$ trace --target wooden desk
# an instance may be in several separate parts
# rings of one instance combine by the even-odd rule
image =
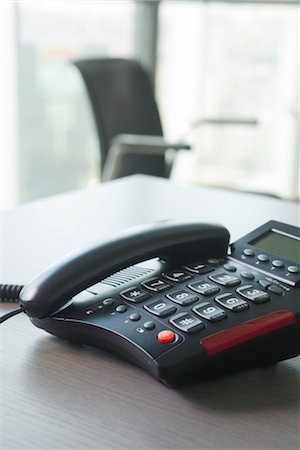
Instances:
[[[18,315],[1,326],[0,388],[0,449],[170,449],[299,449],[299,391],[300,357],[267,368],[253,370],[218,379],[201,382],[172,390],[157,382],[141,370],[108,353],[91,348],[74,345],[49,335],[34,327],[24,315]],[[67,252],[83,247],[115,230],[153,220],[169,218],[199,219],[223,223],[231,232],[233,241],[271,218],[300,226],[299,205],[274,199],[213,189],[194,187],[179,187],[164,180],[141,176],[136,176],[106,184],[90,191],[78,191],[29,204],[3,214],[2,229],[2,282],[23,283]],[[0,304],[0,314],[13,309],[12,305]]]

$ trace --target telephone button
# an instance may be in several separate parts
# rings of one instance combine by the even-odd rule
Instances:
[[[273,260],[272,263],[273,267],[279,268],[283,268],[284,267],[284,263],[280,260]]]
[[[209,276],[209,279],[221,285],[230,287],[239,285],[241,282],[241,280],[237,277],[233,275],[231,275],[225,272],[223,272],[218,274]]]
[[[299,274],[299,267],[291,265],[292,266],[288,266],[287,268],[288,272],[297,274],[298,272]]]
[[[257,257],[257,259],[261,262],[267,262],[269,261],[269,257],[267,255],[263,254],[259,254]]]
[[[259,280],[258,282],[260,285],[261,286],[265,289],[267,289],[272,283],[264,279]]]
[[[248,303],[244,300],[234,296],[234,295],[230,293],[227,293],[220,295],[215,298],[215,301],[222,305],[224,307],[234,312],[238,312],[243,311],[249,308],[249,307]]]
[[[114,299],[110,298],[105,299],[103,301],[103,305],[106,306],[110,306],[114,304],[115,303]]]
[[[170,301],[161,299],[146,305],[144,305],[144,308],[151,313],[156,315],[157,316],[162,317],[166,317],[170,315],[175,312],[176,312],[177,309]]]
[[[153,330],[155,327],[155,323],[151,321],[146,321],[143,326],[145,326],[143,327],[147,330]]]
[[[184,290],[176,290],[178,291],[171,293],[173,294],[168,294],[165,296],[174,302],[183,306],[186,306],[191,304],[195,302],[200,299],[195,294],[188,292]]]
[[[160,292],[168,289],[173,286],[160,278],[153,278],[143,283],[143,286],[150,290],[156,292]]]
[[[192,278],[194,278],[190,274],[183,270],[175,270],[173,271],[168,273],[164,273],[163,276],[169,280],[174,282],[179,283],[186,281]]]
[[[151,296],[149,293],[144,290],[140,288],[131,288],[131,289],[124,291],[120,293],[121,297],[122,297],[127,300],[134,303],[139,303],[147,299]]]
[[[228,271],[232,272],[236,272],[237,269],[235,265],[234,267],[234,265],[230,263],[227,263],[223,265],[223,268]]]
[[[176,336],[174,332],[170,330],[163,330],[157,334],[157,339],[160,343],[167,344],[171,343],[175,341]]]
[[[283,290],[279,287],[275,285],[269,285],[267,289],[268,291],[277,295],[283,295]]]
[[[179,329],[187,333],[194,333],[198,331],[199,331],[205,327],[204,323],[197,317],[190,313],[181,313],[172,317],[169,321],[172,324]]]
[[[201,294],[204,296],[209,296],[218,293],[220,290],[220,288],[212,284],[205,281],[201,281],[196,283],[194,283],[187,286],[196,292]]]
[[[247,285],[239,288],[236,290],[240,295],[254,303],[264,303],[270,300],[270,296],[265,292],[259,289],[258,289],[251,285]]]
[[[252,257],[255,255],[254,251],[251,249],[247,248],[243,250],[243,254],[247,256]]]
[[[123,313],[127,311],[127,306],[125,305],[120,305],[116,307],[115,311],[119,313]]]
[[[247,271],[243,271],[239,274],[244,278],[250,280],[254,280],[255,276],[254,273]]]
[[[193,309],[194,312],[199,315],[205,319],[206,319],[213,322],[217,322],[227,317],[227,313],[222,309],[221,308],[210,303],[207,303],[203,305],[196,305]]]
[[[214,266],[220,265],[219,264],[223,261],[224,261],[223,259],[211,258],[210,258],[206,261],[210,264]]]
[[[214,270],[213,268],[206,265],[204,264],[196,263],[194,264],[189,264],[188,266],[184,266],[184,268],[193,273],[199,274],[203,274],[208,273]]]
[[[139,313],[132,313],[131,315],[130,313],[129,319],[132,321],[136,321],[140,320],[141,316]]]

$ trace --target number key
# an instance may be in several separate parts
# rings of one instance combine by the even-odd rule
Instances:
[[[226,308],[234,312],[239,312],[249,308],[249,307],[248,303],[244,300],[234,296],[234,295],[230,293],[226,293],[221,295],[220,295],[215,298],[216,302],[217,302]]]
[[[161,299],[154,302],[148,304],[144,306],[145,309],[153,314],[160,317],[164,317],[168,316],[176,311],[177,309],[170,301]]]
[[[209,277],[210,279],[215,282],[224,286],[229,286],[227,287],[235,286],[239,285],[241,283],[240,279],[236,276],[226,273],[227,272],[223,272],[218,274],[210,276]]]
[[[227,315],[225,311],[219,307],[207,302],[194,306],[193,311],[197,314],[206,319],[210,321],[215,322],[219,321],[227,317]]]
[[[185,306],[189,305],[195,302],[200,298],[195,295],[195,294],[188,292],[184,290],[179,290],[171,294],[167,294],[166,297],[178,304]]]
[[[201,294],[205,296],[209,296],[214,294],[220,291],[220,288],[212,284],[205,281],[201,281],[196,283],[194,283],[187,286],[196,292]]]
[[[264,303],[270,300],[270,295],[265,292],[252,286],[253,285],[246,285],[248,286],[244,286],[237,289],[236,290],[240,295],[254,303]]]

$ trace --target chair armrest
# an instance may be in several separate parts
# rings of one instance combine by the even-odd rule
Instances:
[[[208,125],[232,125],[251,126],[255,126],[259,124],[259,120],[253,117],[237,117],[231,116],[233,117],[227,116],[229,117],[205,117],[197,119],[191,124],[191,129],[195,128],[199,126]]]
[[[137,135],[123,134],[115,137],[112,141],[103,170],[101,177],[102,181],[106,181],[135,173],[140,173],[166,177],[169,175],[168,162],[166,157],[169,150],[190,149],[190,145],[182,143],[172,143],[166,142],[164,138],[159,136]]]
[[[145,148],[144,152],[151,152],[151,148],[153,148],[153,152],[158,151],[161,149],[170,149],[179,150],[183,149],[188,150],[192,147],[188,144],[183,142],[168,142],[161,136],[144,135],[126,134],[120,134],[113,139],[111,143],[111,147],[118,145],[128,146],[132,146],[132,149],[141,147]]]

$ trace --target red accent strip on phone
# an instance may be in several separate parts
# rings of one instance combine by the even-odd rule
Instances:
[[[250,320],[234,327],[203,338],[200,342],[206,350],[209,357],[232,347],[250,340],[256,337],[266,334],[270,332],[296,323],[296,319],[295,314],[287,310],[280,310],[255,319]]]

